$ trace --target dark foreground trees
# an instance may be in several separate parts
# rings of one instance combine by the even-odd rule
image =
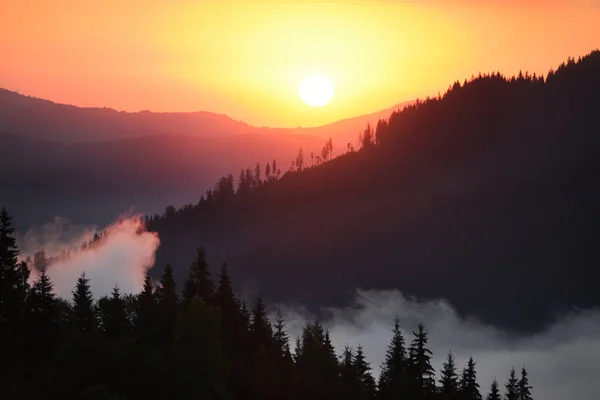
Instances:
[[[390,343],[378,382],[373,375],[373,368],[360,345],[354,349],[346,345],[341,355],[336,354],[328,331],[319,320],[307,323],[292,347],[280,312],[271,321],[267,307],[259,298],[250,306],[234,294],[226,265],[221,266],[217,284],[213,283],[203,249],[199,249],[183,291],[176,287],[171,266],[166,265],[159,283],[154,283],[147,275],[141,292],[133,296],[121,293],[117,286],[108,294],[94,302],[88,278],[83,273],[77,281],[70,302],[58,298],[44,265],[30,287],[28,281],[30,271],[17,261],[18,254],[9,214],[4,209],[0,213],[0,398],[157,399],[289,399],[293,400],[320,399],[386,400],[391,399],[443,399],[482,400],[476,377],[475,363],[471,358],[459,376],[453,354],[449,354],[437,384],[425,325],[419,325],[407,347],[399,321],[395,321]],[[506,399],[531,399],[531,389],[525,368],[518,379],[513,368],[506,386]],[[486,399],[500,399],[499,385],[495,382]]]

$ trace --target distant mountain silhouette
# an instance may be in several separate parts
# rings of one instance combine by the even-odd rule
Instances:
[[[335,142],[343,142],[344,147],[349,139],[354,140],[357,131],[369,122],[374,122],[408,103],[400,104],[394,107],[371,114],[350,118],[320,127],[308,128],[277,128],[255,127],[240,121],[236,121],[227,116],[209,112],[177,112],[161,113],[145,111],[137,112],[122,112],[108,108],[93,108],[59,104],[50,101],[23,95],[0,88],[0,131],[27,136],[37,139],[59,142],[92,142],[127,139],[145,136],[162,135],[184,135],[197,137],[242,135],[251,134],[306,134],[327,139],[331,137]]]
[[[285,173],[301,146],[307,154],[319,152],[327,139],[333,138],[335,153],[346,148],[348,141],[355,142],[356,134],[366,123],[374,123],[381,117],[390,113],[392,109],[352,118],[315,128],[278,128],[254,127],[226,116],[208,112],[181,113],[121,112],[106,108],[84,108],[61,104],[0,89],[0,183],[5,190],[0,191],[0,202],[9,205],[17,217],[18,225],[22,230],[34,223],[43,223],[58,214],[82,222],[103,224],[133,206],[144,212],[156,212],[164,209],[165,203],[180,205],[211,185],[220,175],[276,159]]]
[[[238,135],[218,137],[193,137],[181,135],[158,135],[97,143],[56,143],[0,132],[0,202],[14,211],[17,227],[21,230],[27,229],[32,223],[42,224],[59,215],[81,223],[107,224],[131,207],[138,211],[150,213],[164,210],[166,204],[180,205],[196,198],[221,175],[249,166],[253,168],[258,161],[263,164],[276,158],[285,172],[301,146],[308,152],[321,150],[326,140],[314,136],[289,134]]]
[[[150,227],[162,237],[157,259],[157,274],[168,261],[173,264],[181,280],[193,259],[195,247],[203,244],[214,267],[226,260],[235,279],[246,293],[262,295],[268,302],[295,301],[308,306],[346,305],[354,289],[398,289],[421,298],[446,298],[462,312],[494,323],[519,329],[537,329],[571,307],[591,307],[600,304],[598,234],[600,219],[600,117],[600,52],[596,51],[578,61],[571,59],[545,78],[524,74],[508,79],[496,73],[477,77],[463,84],[456,82],[442,98],[426,99],[393,114],[374,131],[363,134],[363,148],[316,167],[294,172],[231,197],[212,193],[209,198],[220,199],[151,218]]]

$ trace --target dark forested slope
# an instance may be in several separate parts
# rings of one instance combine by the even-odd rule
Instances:
[[[273,181],[243,183],[235,195],[231,184],[220,185],[198,204],[152,218],[149,226],[160,234],[162,243],[157,254],[157,266],[171,261],[177,269],[189,265],[200,242],[215,262],[227,261],[235,278],[248,293],[259,293],[269,301],[297,301],[312,307],[344,303],[356,288],[398,289],[421,298],[442,297],[449,299],[463,313],[473,314],[492,322],[516,328],[535,329],[569,307],[589,307],[600,303],[597,287],[599,256],[596,248],[600,198],[600,161],[597,156],[600,146],[600,52],[595,52],[577,61],[571,59],[544,78],[524,74],[509,79],[494,73],[453,85],[444,96],[410,105],[363,134],[363,147],[316,167],[305,168],[312,163],[305,155],[304,167]]]

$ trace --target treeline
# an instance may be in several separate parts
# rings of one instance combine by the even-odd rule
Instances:
[[[217,281],[213,282],[203,249],[199,248],[181,292],[177,288],[170,265],[166,266],[157,285],[146,274],[142,291],[135,295],[123,295],[116,286],[111,294],[94,301],[88,279],[83,273],[78,279],[70,300],[61,299],[54,292],[52,282],[43,266],[34,282],[29,286],[30,271],[25,262],[19,263],[11,217],[4,208],[0,214],[0,395],[2,399],[25,398],[132,399],[136,398],[209,399],[391,399],[441,399],[471,400],[482,399],[474,361],[470,359],[466,367],[459,374],[452,353],[448,354],[440,379],[436,381],[425,327],[419,324],[411,342],[407,344],[396,320],[380,378],[376,381],[361,346],[354,349],[347,346],[338,358],[326,328],[317,320],[306,324],[292,349],[283,318],[278,313],[273,324],[260,297],[251,307],[234,294],[226,265],[222,265]],[[514,368],[505,386],[505,400],[531,400],[531,389],[525,368],[518,379]],[[502,399],[499,386],[495,380],[486,398],[490,400]]]
[[[444,94],[417,100],[413,103],[392,113],[389,118],[379,120],[375,126],[368,125],[358,136],[355,143],[347,143],[345,154],[353,153],[359,150],[378,147],[397,152],[392,157],[402,157],[407,160],[422,156],[425,163],[436,164],[434,157],[448,158],[443,153],[462,153],[475,149],[486,141],[491,145],[499,144],[497,134],[510,131],[516,115],[524,127],[535,125],[537,132],[528,132],[534,136],[539,135],[548,142],[540,145],[540,150],[554,141],[548,131],[553,130],[549,117],[544,120],[544,116],[550,115],[568,120],[570,110],[566,95],[577,89],[583,81],[597,79],[596,71],[600,62],[600,51],[596,50],[582,58],[569,58],[555,69],[551,69],[546,76],[521,72],[509,78],[498,72],[482,74],[452,84]],[[145,217],[145,221],[149,227],[166,225],[161,220],[172,219],[179,214],[184,217],[204,215],[204,220],[211,219],[205,215],[213,212],[216,204],[223,207],[230,205],[235,194],[244,194],[286,174],[320,166],[333,158],[333,145],[331,137],[325,144],[320,154],[305,155],[301,147],[288,170],[282,173],[274,161],[242,169],[236,184],[233,174],[220,178],[213,188],[209,188],[196,205],[188,204],[178,209],[172,206],[167,207],[165,213]],[[573,128],[583,125],[592,125],[587,121],[574,121]],[[589,92],[580,93],[582,99],[591,96]],[[537,117],[541,117],[534,125],[529,120]],[[589,100],[590,108],[595,101]],[[380,154],[384,158],[390,155]]]

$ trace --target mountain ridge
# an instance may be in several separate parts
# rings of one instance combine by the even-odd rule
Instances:
[[[81,107],[26,95],[0,88],[0,130],[35,138],[63,142],[94,142],[162,134],[186,134],[200,137],[251,134],[285,133],[314,135],[327,139],[331,137],[337,141],[354,140],[358,129],[368,123],[376,123],[378,119],[412,102],[400,103],[389,108],[367,114],[342,119],[322,126],[289,128],[279,127],[255,126],[223,114],[206,111],[183,112],[121,111],[106,107]],[[86,131],[85,138],[81,133]]]
[[[364,150],[348,153],[322,165],[286,174],[280,179],[240,193],[223,202],[213,202],[219,196],[213,193],[209,202],[151,218],[148,225],[162,237],[156,260],[157,270],[168,262],[181,272],[191,263],[197,245],[205,247],[213,267],[226,260],[235,278],[249,294],[260,295],[270,302],[296,302],[313,308],[345,305],[355,289],[397,289],[421,299],[446,298],[462,312],[493,324],[527,330],[537,330],[573,307],[594,307],[600,303],[596,287],[590,283],[600,278],[593,266],[599,262],[593,238],[600,219],[599,153],[600,149],[600,122],[596,114],[600,102],[595,93],[600,90],[600,52],[596,51],[578,60],[570,59],[544,77],[521,74],[510,79],[496,73],[477,77],[463,85],[457,81],[444,96],[419,102],[395,113],[369,133]],[[498,288],[511,287],[509,295]]]

